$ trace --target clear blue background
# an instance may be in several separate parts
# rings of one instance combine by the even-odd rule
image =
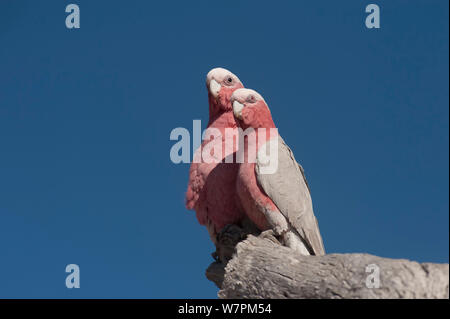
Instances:
[[[169,140],[170,131],[178,126],[192,130],[192,119],[201,119],[206,126],[208,108],[204,79],[209,69],[222,65],[237,74],[246,86],[258,90],[267,100],[281,133],[305,168],[326,249],[330,253],[364,252],[392,258],[406,258],[424,262],[449,262],[449,182],[448,1],[373,1],[381,7],[381,30],[365,29],[365,1],[185,1],[75,1],[81,8],[81,30],[67,30],[65,24],[67,0],[42,1],[6,0],[0,1],[0,297],[216,298],[217,288],[203,276],[213,250],[206,230],[196,222],[195,214],[183,208],[189,164],[174,165],[168,155],[173,142]],[[81,290],[65,288],[65,266],[73,262],[81,266]]]

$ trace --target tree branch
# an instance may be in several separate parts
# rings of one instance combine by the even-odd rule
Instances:
[[[243,234],[236,231],[237,227],[229,227],[222,236],[227,238],[226,249],[222,249],[220,240],[218,246],[219,260],[209,266],[206,272],[207,278],[215,283],[220,289],[218,296],[222,298],[298,298],[302,299],[325,298],[449,298],[449,264],[420,263],[403,259],[393,259],[383,258],[367,254],[331,254],[323,256],[303,256],[286,247],[280,245],[271,232],[265,232],[258,236],[248,235],[247,239],[242,240]],[[377,276],[373,269],[379,267],[379,288],[373,287],[377,282],[369,280]],[[229,248],[234,243],[230,238],[234,238],[237,244],[234,250]],[[227,251],[229,255],[221,254],[220,251]]]

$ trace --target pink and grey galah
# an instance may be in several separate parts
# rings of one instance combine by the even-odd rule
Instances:
[[[228,156],[232,156],[237,149],[237,141],[233,143],[233,135],[224,134],[226,129],[232,129],[236,130],[237,126],[234,117],[230,99],[232,94],[236,89],[243,88],[243,85],[237,76],[224,68],[216,68],[207,73],[206,84],[208,92],[209,108],[209,120],[206,132],[215,130],[221,133],[219,138],[206,134],[201,146],[195,151],[194,160],[190,167],[188,188],[186,194],[186,207],[190,210],[194,209],[199,223],[206,226],[212,241],[216,244],[216,237],[222,228],[229,224],[239,224],[245,215],[239,203],[235,188],[237,174],[239,166],[236,162],[224,163],[223,160]],[[218,145],[222,152],[215,161],[204,160],[204,153],[206,146],[214,150],[214,145]],[[232,147],[224,147],[229,144]]]
[[[292,152],[278,133],[269,109],[262,96],[253,90],[242,88],[234,91],[231,97],[231,101],[236,122],[244,130],[244,148],[245,160],[240,165],[236,182],[236,191],[240,199],[241,204],[247,216],[261,231],[270,230],[279,238],[284,245],[292,248],[304,255],[321,255],[325,254],[322,238],[319,230],[318,223],[313,211],[312,200],[303,169],[296,161]],[[274,171],[263,172],[268,165],[275,167]],[[276,153],[272,154],[274,144]],[[268,163],[273,160],[277,163]]]

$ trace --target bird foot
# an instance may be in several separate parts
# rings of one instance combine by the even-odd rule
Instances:
[[[238,243],[246,238],[248,234],[245,230],[238,226],[233,224],[229,224],[224,227],[217,235],[216,242],[216,252],[212,253],[212,257],[217,261],[221,262],[226,263],[231,259],[235,251],[235,247]]]
[[[249,220],[243,220],[241,225],[231,224],[226,225],[222,230],[220,230],[216,237],[216,251],[212,253],[212,257],[218,262],[226,263],[232,258],[235,251],[235,248],[238,243],[246,239],[249,234],[254,235],[254,236],[268,239],[275,243],[280,244],[280,241],[275,237],[277,237],[271,229],[261,233],[253,223]]]
[[[278,239],[273,230],[268,230],[261,232],[261,233],[258,237],[263,239],[267,239],[277,244],[281,244],[281,243]]]

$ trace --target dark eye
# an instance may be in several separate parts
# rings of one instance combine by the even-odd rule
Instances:
[[[230,77],[228,77],[227,80],[227,82],[231,84],[233,81],[234,80]]]

